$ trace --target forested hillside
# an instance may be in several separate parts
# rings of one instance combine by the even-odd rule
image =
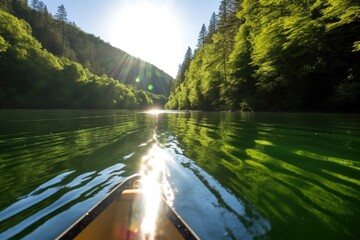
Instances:
[[[57,57],[43,48],[41,44],[31,35],[32,31],[31,27],[25,20],[21,20],[6,12],[0,10],[0,108],[141,108],[156,104],[160,105],[164,104],[166,98],[162,95],[156,95],[142,90],[138,90],[131,86],[122,83],[109,77],[104,74],[100,76],[96,75],[80,64],[65,57]],[[13,1],[21,5],[23,1]]]
[[[130,84],[140,90],[148,91],[155,94],[160,94],[168,96],[172,79],[169,75],[151,64],[134,57],[121,50],[114,47],[95,36],[84,32],[67,18],[67,11],[63,5],[59,6],[57,13],[53,16],[49,13],[45,4],[39,0],[0,0],[0,8],[29,23],[32,30],[32,34],[41,44],[46,50],[57,56],[62,56],[74,61],[78,62],[95,74],[100,75],[104,74],[121,82],[126,84]]]
[[[359,112],[360,100],[360,0],[269,0],[265,1],[243,0],[222,0],[218,14],[213,14],[207,27],[203,26],[199,35],[199,42],[194,55],[189,47],[180,69],[166,107],[172,109],[238,110],[275,111],[338,111]]]

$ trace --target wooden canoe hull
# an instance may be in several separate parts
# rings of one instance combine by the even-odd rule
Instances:
[[[145,214],[145,197],[143,189],[134,189],[133,185],[141,176],[135,175],[125,180],[107,196],[61,235],[57,239],[74,239],[78,240],[85,239],[89,240],[94,239],[126,239],[130,240],[137,239],[199,239],[196,235],[177,213],[161,198],[156,222],[154,232],[150,233],[142,231],[142,225]]]

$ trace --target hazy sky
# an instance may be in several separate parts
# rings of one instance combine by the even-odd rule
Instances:
[[[203,23],[208,25],[212,12],[218,13],[218,9],[220,4],[220,0],[42,0],[47,6],[49,10],[54,16],[57,10],[57,7],[63,4],[68,14],[68,20],[74,22],[84,31],[93,34],[136,57],[138,57],[155,65],[166,72],[175,77],[178,70],[178,65],[182,63],[187,47],[190,46],[193,50],[196,45],[199,32]]]

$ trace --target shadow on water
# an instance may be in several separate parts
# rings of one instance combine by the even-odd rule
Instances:
[[[162,124],[164,144],[175,153],[183,162],[183,167],[193,171],[195,176],[213,193],[219,204],[223,203],[222,194],[218,194],[204,178],[204,174],[209,175],[244,205],[246,216],[238,214],[238,218],[245,228],[251,229],[252,224],[259,225],[257,219],[261,216],[267,220],[260,220],[261,227],[247,235],[243,234],[242,238],[299,239],[315,239],[319,238],[334,239],[356,239],[359,235],[358,225],[360,213],[360,176],[359,172],[360,140],[359,116],[299,114],[207,113],[184,113],[182,114],[164,115]],[[224,204],[225,208],[232,213],[231,206]],[[233,232],[229,226],[229,238]]]

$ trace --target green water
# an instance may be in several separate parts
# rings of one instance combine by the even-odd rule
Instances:
[[[142,157],[148,153],[152,146],[157,145],[170,156],[171,160],[167,162],[167,174],[175,196],[174,207],[202,239],[360,239],[360,119],[360,115],[318,114],[237,113],[168,112],[155,115],[132,111],[0,111],[0,239],[52,239],[69,226],[126,177],[139,171]]]

